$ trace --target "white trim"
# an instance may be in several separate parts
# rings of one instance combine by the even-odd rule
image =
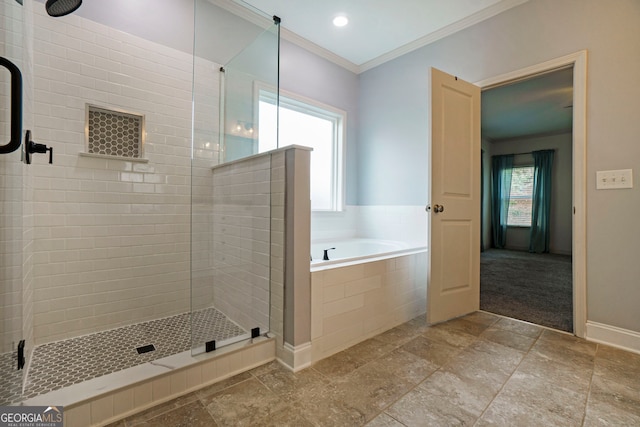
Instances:
[[[574,311],[573,316],[574,334],[579,337],[585,337],[587,320],[586,243],[586,170],[587,124],[586,106],[587,94],[587,50],[578,52],[518,70],[483,80],[474,84],[484,89],[521,79],[528,76],[539,74],[566,67],[573,66],[573,159],[573,207],[575,211],[573,218],[573,240],[572,244],[573,266],[573,303]]]
[[[311,366],[312,360],[312,343],[310,342],[295,346],[285,342],[283,347],[283,359],[278,359],[283,365],[294,373]]]
[[[263,11],[259,11],[259,9],[251,9],[247,6],[243,6],[238,2],[231,0],[208,0],[209,2],[226,10],[252,23],[261,27],[265,27],[275,22]]]
[[[586,340],[604,344],[631,352],[640,354],[640,333],[633,331],[608,325],[590,321],[588,321],[586,325]]]
[[[341,67],[356,74],[363,72],[362,67],[318,45],[302,37],[283,27],[281,30],[281,37],[286,40],[301,47],[306,50]]]
[[[94,153],[84,152],[79,152],[77,156],[84,157],[97,158],[101,159],[121,161],[128,161],[134,163],[148,163],[150,159],[144,158],[136,158],[120,156]]]
[[[284,152],[288,150],[295,149],[309,151],[313,151],[313,149],[309,147],[298,145],[291,145],[279,148],[261,153],[259,153],[230,161],[211,166],[211,170],[219,169],[225,167],[243,162],[252,160],[262,156],[272,155],[280,152]]]

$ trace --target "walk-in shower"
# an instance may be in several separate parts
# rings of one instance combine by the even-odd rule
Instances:
[[[0,29],[0,58],[21,71],[22,88],[11,90],[12,74],[1,69],[0,145],[16,137],[23,142],[27,129],[37,142],[55,151],[52,164],[40,153],[27,166],[23,147],[0,155],[0,405],[10,404],[180,353],[200,357],[233,344],[267,334],[272,329],[271,164],[257,162],[252,168],[220,168],[220,164],[258,153],[255,84],[278,86],[279,21],[254,9],[250,22],[209,1],[178,2],[130,27],[114,18],[114,11],[145,14],[140,5],[124,1],[86,3],[71,18],[51,19],[77,10],[82,1],[48,0],[45,6],[34,0],[1,2],[0,20],[13,23]],[[11,96],[19,90],[22,101],[21,131],[11,130]],[[193,34],[186,43],[167,42],[156,28],[174,28],[176,32]],[[108,154],[88,147],[90,138],[98,146],[109,145]],[[110,22],[97,22],[92,17],[109,15]]]

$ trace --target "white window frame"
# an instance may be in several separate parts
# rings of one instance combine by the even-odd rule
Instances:
[[[327,209],[311,209],[315,212],[343,212],[345,204],[345,161],[347,112],[304,96],[288,91],[280,89],[278,95],[274,86],[256,82],[254,89],[255,108],[254,113],[254,123],[258,123],[258,131],[260,126],[259,121],[259,105],[261,101],[276,104],[279,100],[279,107],[288,109],[312,116],[328,120],[333,122],[333,155],[331,167],[331,207]],[[259,131],[258,134],[258,152],[263,152],[259,145]],[[311,154],[313,162],[313,151]]]

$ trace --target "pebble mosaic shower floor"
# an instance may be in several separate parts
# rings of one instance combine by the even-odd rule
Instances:
[[[204,345],[204,342],[214,339],[218,342],[247,334],[247,332],[231,321],[223,314],[213,307],[193,313],[193,322],[189,313],[137,324],[84,336],[42,345],[35,348],[24,393],[23,399],[32,397],[171,355],[190,350],[191,346],[191,323],[193,323],[193,338],[196,345]],[[20,373],[15,368],[15,358],[10,354],[0,356],[0,375],[3,375],[2,384],[19,384]],[[0,406],[20,401],[19,391],[16,387],[2,386],[0,390]],[[146,345],[154,345],[155,351],[139,354],[137,348]],[[5,375],[18,375],[14,378],[9,378],[5,381]]]

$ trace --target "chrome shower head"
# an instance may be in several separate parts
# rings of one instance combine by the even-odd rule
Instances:
[[[79,8],[82,4],[82,0],[47,0],[45,6],[47,12],[50,16],[55,17],[59,17],[64,16],[73,12]]]

